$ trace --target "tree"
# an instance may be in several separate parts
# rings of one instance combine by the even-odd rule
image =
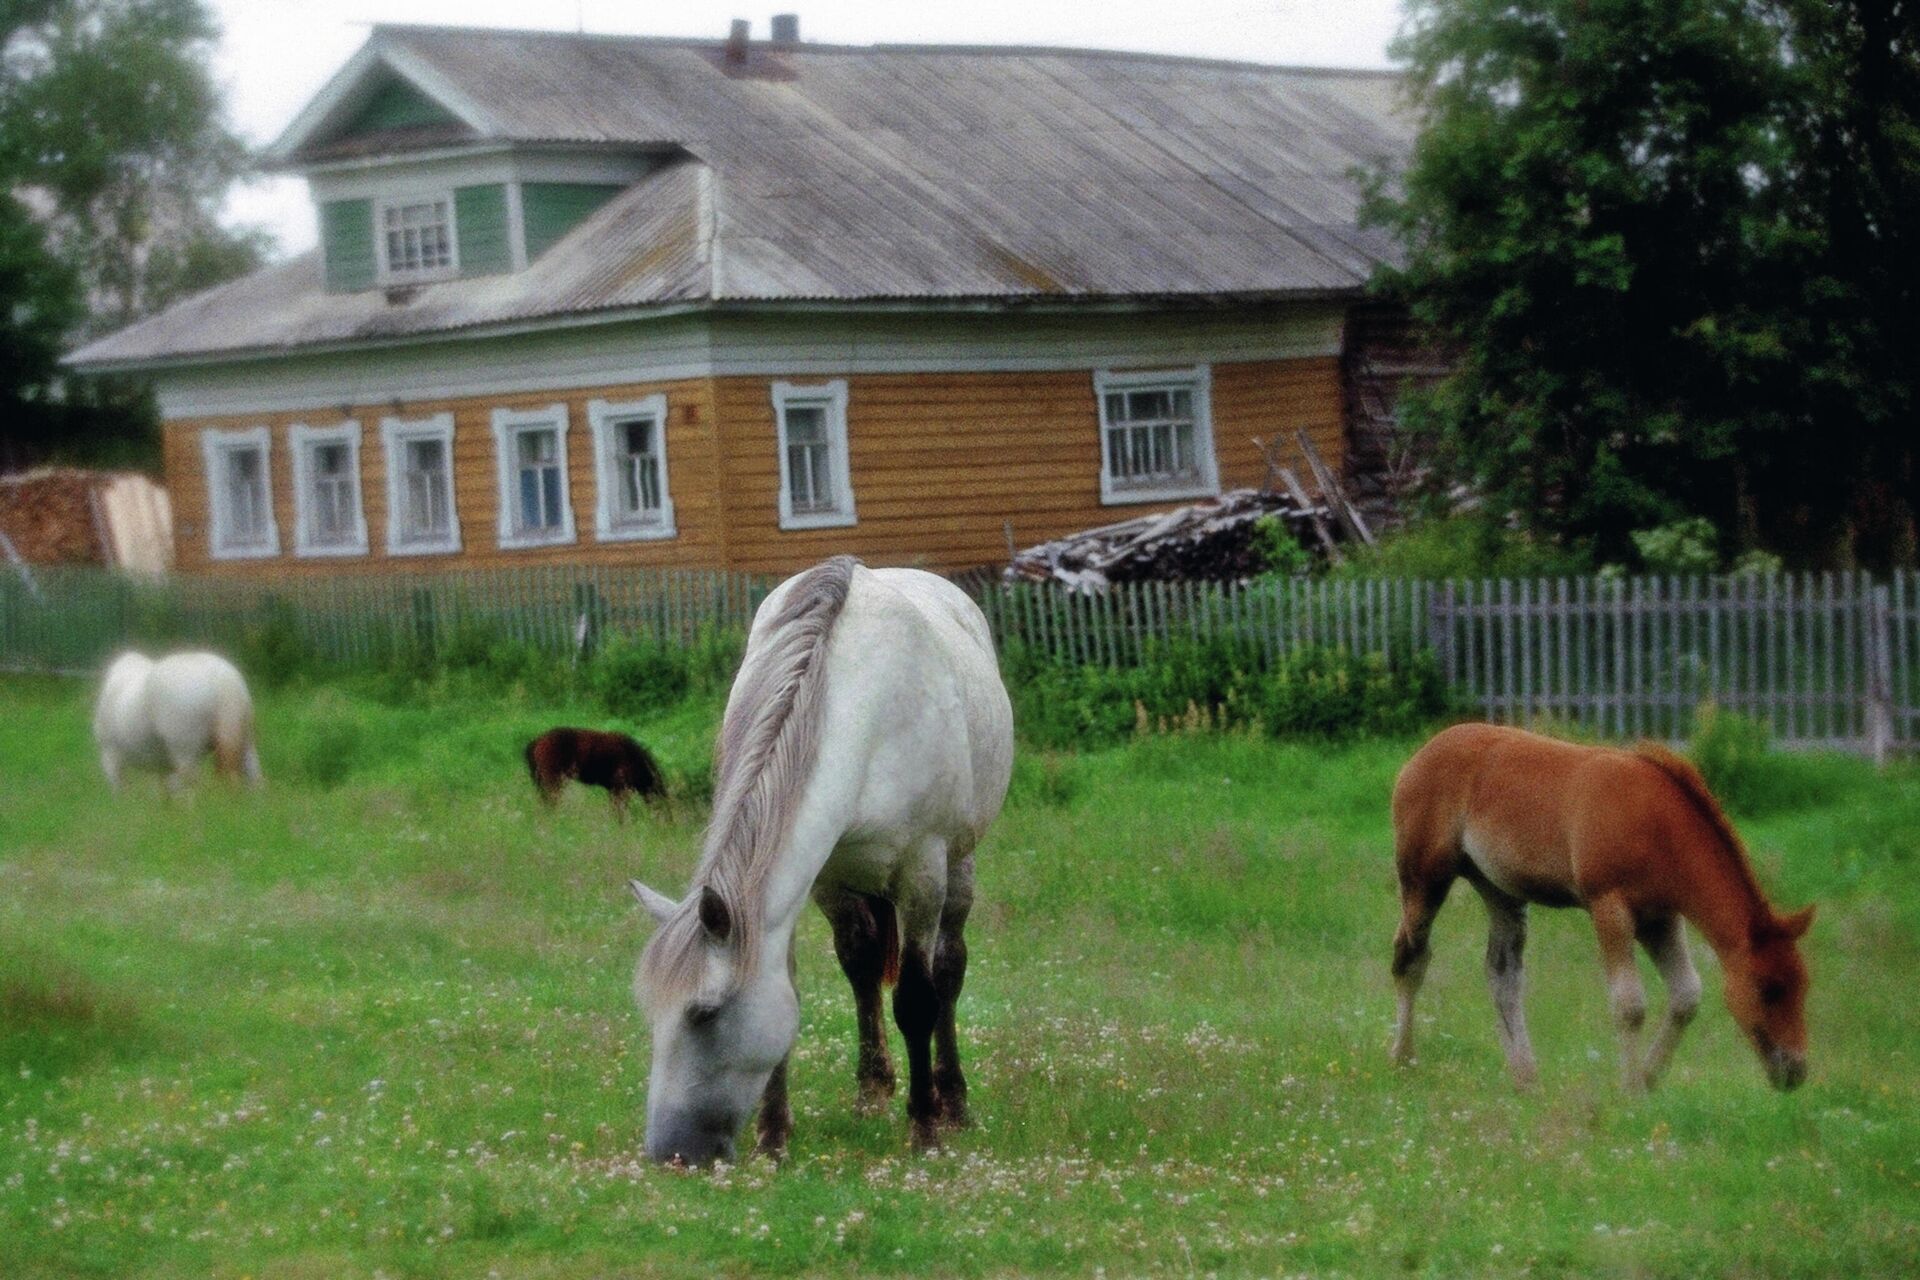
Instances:
[[[1633,558],[1632,532],[1703,514],[1721,531],[1724,553],[1765,544],[1804,564],[1861,553],[1879,561],[1912,557],[1910,496],[1885,495],[1883,524],[1905,524],[1910,541],[1860,539],[1862,481],[1911,468],[1911,444],[1888,444],[1888,426],[1913,407],[1912,382],[1888,341],[1913,304],[1888,278],[1911,270],[1886,256],[1911,242],[1913,41],[1863,62],[1872,29],[1838,15],[1904,7],[1861,0],[1415,0],[1396,54],[1406,60],[1422,130],[1404,173],[1376,178],[1366,215],[1399,238],[1405,258],[1376,282],[1405,301],[1458,361],[1451,376],[1407,400],[1407,424],[1430,437],[1442,474],[1480,489],[1493,511],[1608,560]]]
[[[209,61],[216,30],[204,0],[0,0],[0,193],[0,315],[32,329],[0,364],[0,403],[16,410],[0,448],[0,466],[49,453],[125,456],[125,433],[153,435],[152,406],[138,389],[107,384],[70,387],[49,353],[48,334],[67,342],[118,328],[188,293],[254,269],[267,247],[259,233],[229,231],[218,224],[218,203],[248,162],[244,147],[225,125]]]

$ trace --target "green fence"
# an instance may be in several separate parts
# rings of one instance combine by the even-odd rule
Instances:
[[[1249,662],[1270,663],[1306,645],[1385,655],[1390,663],[1431,652],[1457,696],[1490,720],[1523,723],[1550,716],[1617,736],[1686,737],[1696,708],[1707,699],[1765,721],[1783,744],[1839,747],[1876,756],[1920,746],[1920,575],[1909,572],[1881,581],[1860,573],[1759,577],[1423,581],[1268,580],[1246,584],[1137,583],[1094,594],[1041,585],[975,582],[972,588],[998,640],[1072,663],[1133,664],[1182,641],[1233,640]],[[774,579],[727,572],[596,568],[545,568],[422,575],[350,576],[270,581],[181,577],[150,584],[92,568],[0,576],[0,667],[88,672],[123,645],[193,643],[232,650],[270,626],[297,635],[307,651],[340,663],[377,664],[401,653],[430,652],[473,623],[562,657],[579,654],[607,633],[646,633],[684,643],[708,625],[743,626]]]
[[[123,646],[193,643],[232,651],[270,627],[290,631],[311,653],[340,664],[378,664],[402,652],[432,652],[463,627],[476,625],[559,656],[579,653],[610,633],[645,633],[685,643],[706,625],[745,625],[774,578],[714,571],[554,567],[431,574],[352,575],[272,581],[184,577],[148,582],[97,569],[43,569],[0,577],[0,665],[17,670],[90,671]]]

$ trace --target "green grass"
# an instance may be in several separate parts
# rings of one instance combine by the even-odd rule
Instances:
[[[1415,1070],[1388,1067],[1388,942],[1396,918],[1384,798],[1409,741],[1334,746],[1216,737],[1154,739],[1094,754],[1023,758],[1009,809],[982,850],[963,1031],[979,1125],[935,1159],[909,1156],[903,1116],[853,1117],[851,1010],[821,921],[802,925],[792,1160],[687,1176],[639,1164],[648,1039],[627,990],[644,931],[623,878],[679,888],[697,850],[699,813],[615,827],[601,794],[575,791],[554,815],[538,812],[517,755],[525,735],[554,722],[605,723],[596,713],[509,695],[490,703],[391,709],[335,688],[271,693],[260,710],[269,789],[256,797],[211,786],[175,805],[147,782],[104,796],[87,738],[85,689],[12,679],[0,691],[0,1275],[577,1276],[748,1273],[1019,1275],[1035,1273],[1895,1275],[1920,1266],[1920,1096],[1911,977],[1920,967],[1920,891],[1911,847],[1920,823],[1920,776],[1821,761],[1828,796],[1744,822],[1765,882],[1787,903],[1821,902],[1811,949],[1813,1078],[1798,1094],[1775,1095],[1712,996],[1663,1091],[1646,1100],[1618,1094],[1601,982],[1584,916],[1539,912],[1530,949],[1530,1009],[1544,1087],[1521,1097],[1505,1084],[1480,974],[1481,910],[1465,893],[1440,918]],[[697,777],[711,737],[712,707],[692,706],[637,727],[676,773]]]

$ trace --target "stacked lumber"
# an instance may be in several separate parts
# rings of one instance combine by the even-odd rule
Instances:
[[[1283,520],[1298,541],[1314,546],[1314,522],[1328,519],[1325,507],[1303,507],[1291,496],[1244,488],[1180,508],[1071,534],[1018,552],[1003,575],[1008,582],[1057,582],[1075,589],[1098,591],[1113,583],[1152,580],[1239,581],[1261,574],[1266,567],[1255,545],[1254,525],[1270,515]]]

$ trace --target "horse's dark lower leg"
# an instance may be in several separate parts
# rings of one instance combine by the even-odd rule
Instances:
[[[909,944],[904,950],[898,984],[893,999],[894,1019],[906,1043],[909,1071],[907,1110],[914,1148],[922,1150],[937,1147],[940,1116],[931,1060],[931,1039],[940,1014],[940,1002],[935,988],[931,962],[919,944]]]
[[[1532,1085],[1537,1077],[1537,1067],[1526,1028],[1523,1005],[1523,957],[1526,934],[1526,905],[1489,885],[1475,881],[1488,910],[1489,934],[1485,964],[1491,996],[1495,1007],[1499,1039],[1515,1083],[1523,1087]]]
[[[1428,939],[1433,919],[1444,902],[1451,887],[1451,877],[1441,882],[1401,880],[1403,917],[1394,939],[1391,970],[1396,983],[1398,1002],[1396,1026],[1391,1052],[1394,1061],[1404,1064],[1413,1059],[1412,1032],[1414,1001],[1423,981],[1430,958]]]
[[[616,786],[610,789],[610,800],[618,822],[624,824],[628,815],[628,799],[629,793],[625,788]]]
[[[968,1126],[967,1087],[959,1056],[956,1021],[956,1005],[964,984],[968,956],[964,931],[972,900],[972,866],[970,857],[957,864],[950,876],[932,975],[938,1005],[934,1049],[934,1080],[943,1124],[956,1128]]]
[[[774,1071],[763,1093],[757,1121],[757,1151],[777,1160],[784,1157],[793,1125],[787,1086],[788,1059],[783,1059]]]
[[[893,937],[893,905],[885,900],[846,893],[820,904],[833,929],[836,954],[851,987],[855,1003],[858,1034],[857,1082],[859,1110],[870,1112],[883,1110],[895,1091],[896,1079],[887,1050],[884,1020],[883,989]]]

